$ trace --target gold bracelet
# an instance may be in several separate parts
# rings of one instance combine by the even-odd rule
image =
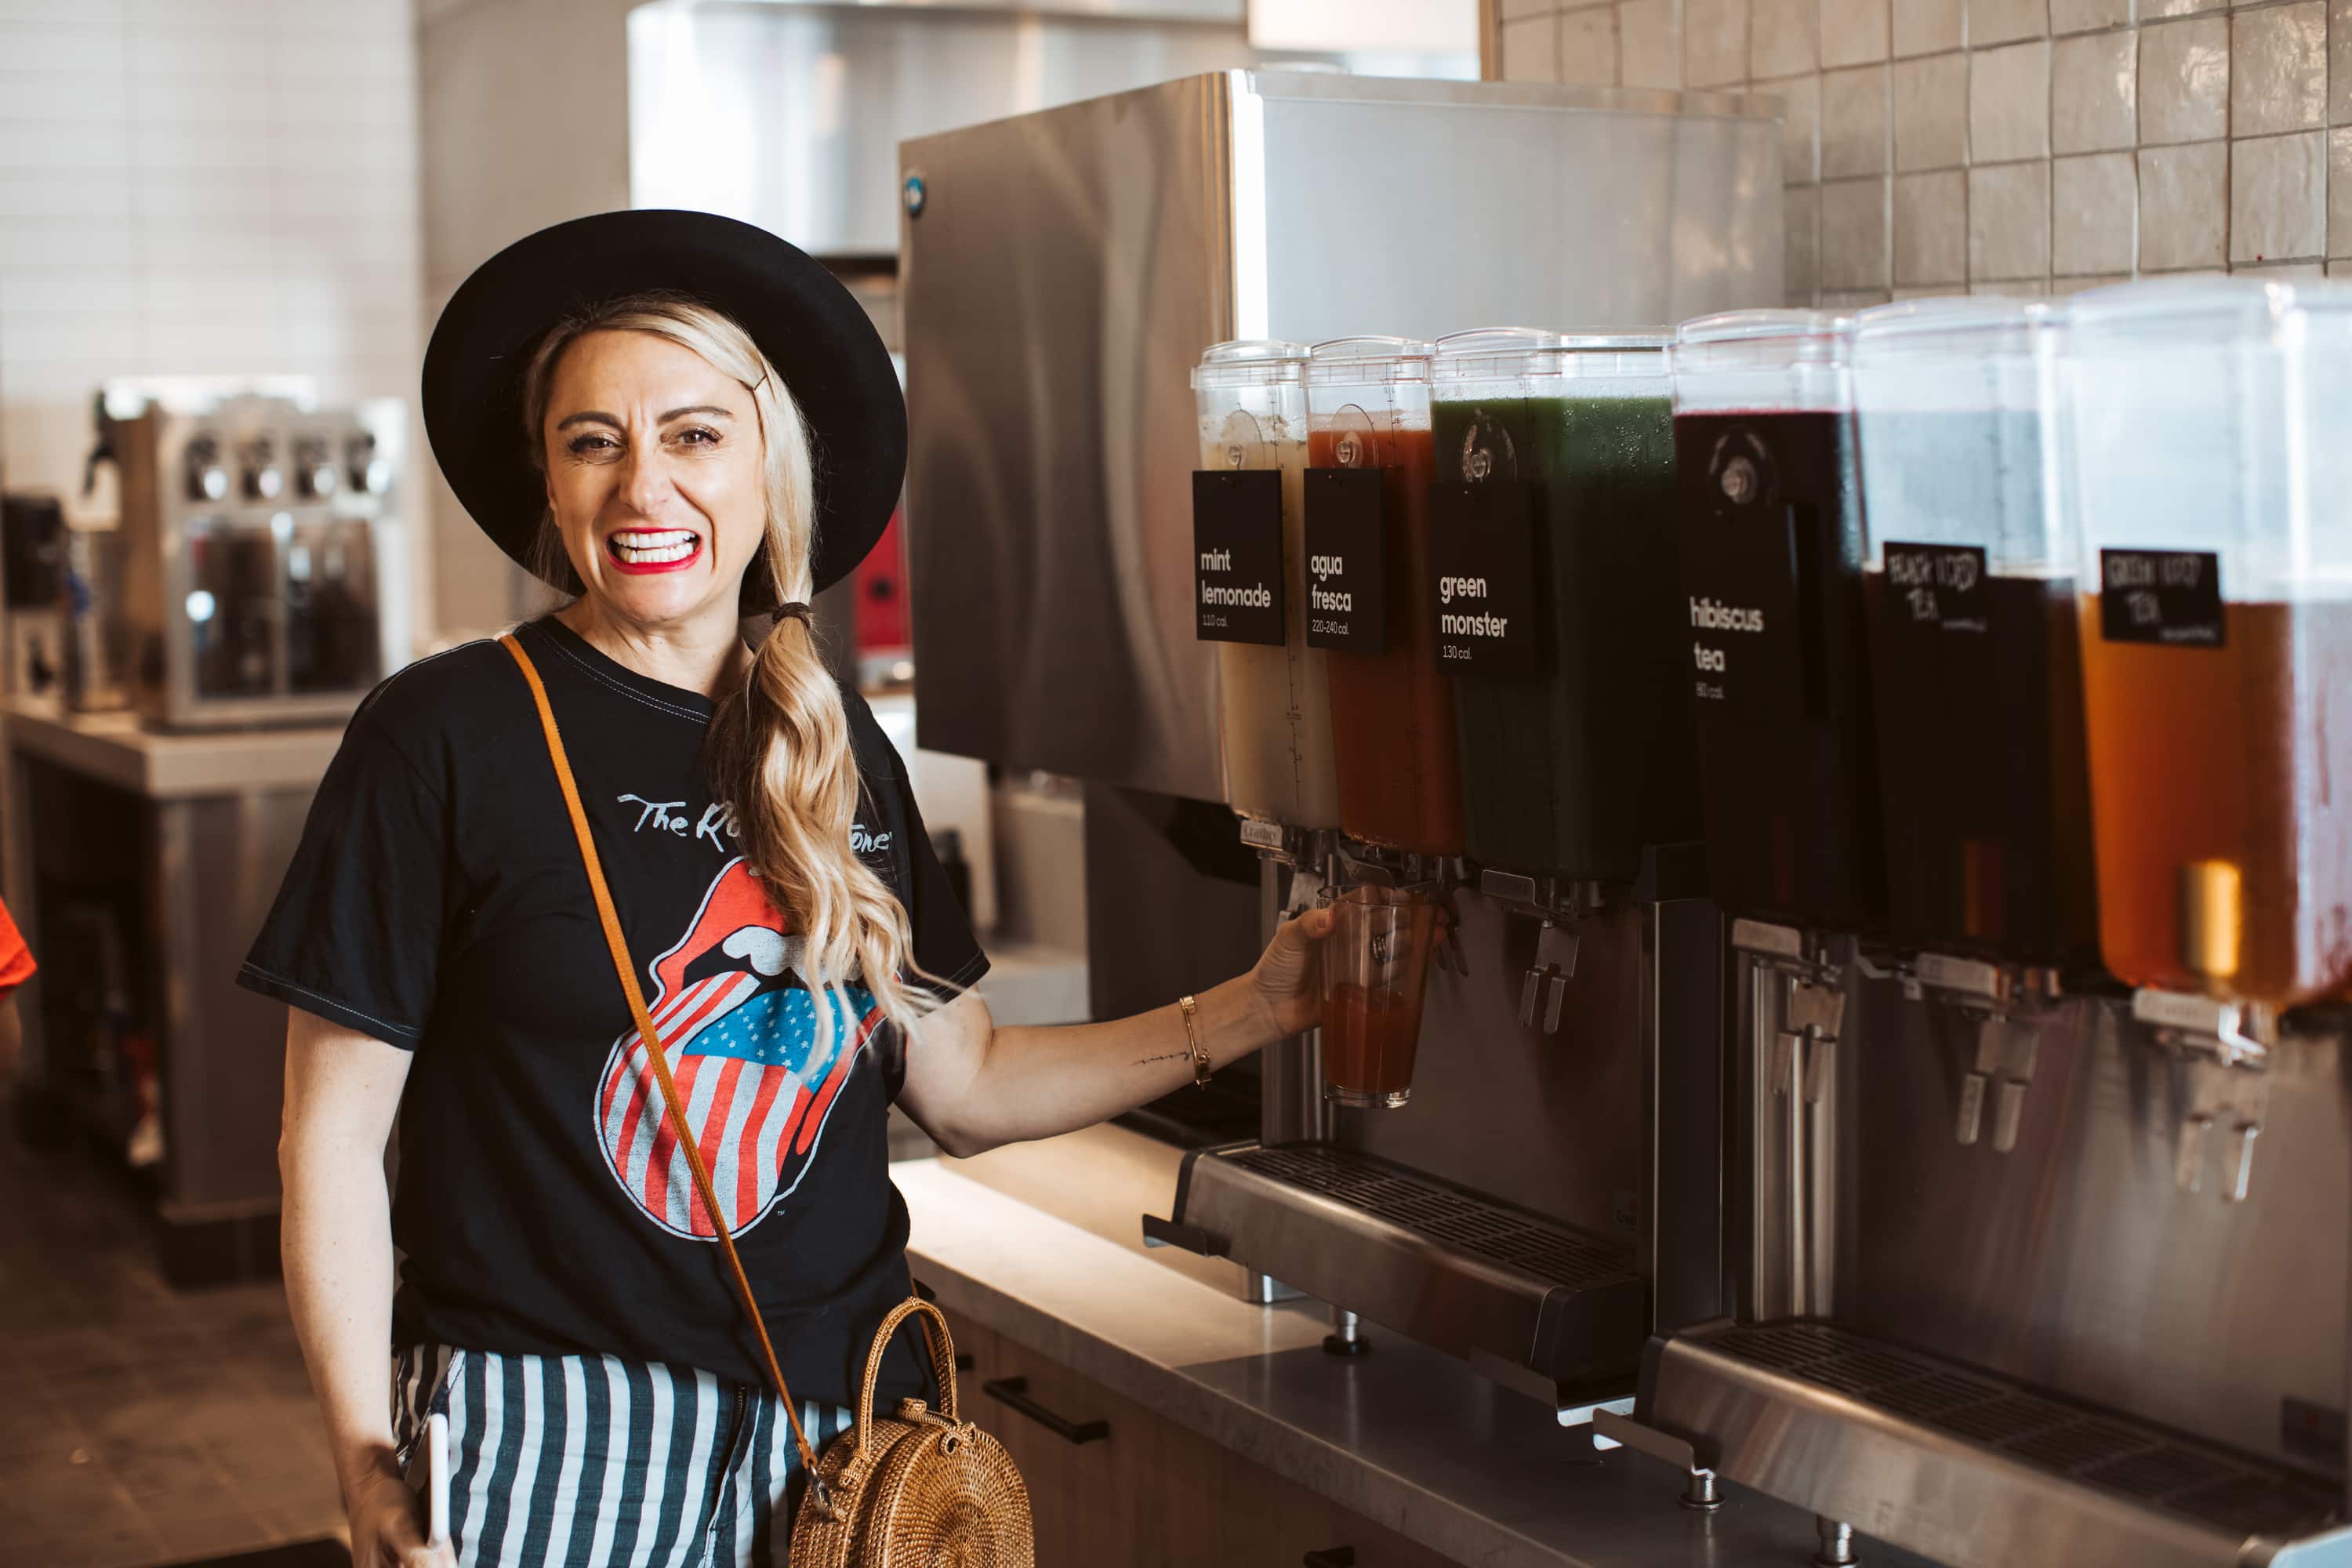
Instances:
[[[1185,1028],[1194,1071],[1196,1087],[1206,1088],[1210,1081],[1212,1073],[1210,1057],[1201,1042],[1196,1025],[1197,1000],[1192,994],[1181,996],[1179,1003]]]

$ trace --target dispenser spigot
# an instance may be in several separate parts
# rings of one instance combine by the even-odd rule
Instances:
[[[1780,977],[1780,1024],[1774,1031],[1774,1053],[1770,1079],[1775,1094],[1784,1094],[1801,1076],[1802,1095],[1807,1103],[1818,1103],[1824,1096],[1831,1075],[1846,1000],[1843,970],[1795,928],[1743,918],[1732,921],[1732,946],[1754,958],[1761,968]],[[1804,1052],[1800,1074],[1799,1051]]]
[[[1568,982],[1574,974],[1580,939],[1567,926],[1599,905],[1601,898],[1597,884],[1533,877],[1489,868],[1482,871],[1480,891],[1514,912],[1536,919],[1538,928],[1535,956],[1524,977],[1519,1014],[1522,1026],[1556,1035],[1559,1026]]]
[[[1522,1026],[1537,1026],[1538,1000],[1542,1000],[1542,1030],[1547,1034],[1558,1033],[1568,980],[1573,976],[1580,946],[1579,937],[1548,920],[1539,928],[1534,962],[1525,974],[1520,1008]]]
[[[2268,1054],[2277,1039],[2275,1016],[2264,1005],[2143,988],[2134,993],[2131,1010],[2134,1019],[2150,1026],[2155,1041],[2181,1059],[2183,1110],[2176,1145],[2175,1184],[2185,1193],[2200,1192],[2215,1130],[2225,1131],[2222,1197],[2227,1203],[2245,1202],[2250,1193],[2252,1163],[2266,1110]]]
[[[2037,1066],[2042,1012],[2058,992],[2055,973],[2000,965],[1982,960],[1923,952],[1901,968],[1908,996],[1933,996],[1957,1011],[1976,1035],[1970,1068],[1963,1076],[1955,1129],[1956,1141],[1964,1147],[1979,1142],[1988,1100],[1993,1110],[1992,1148],[2000,1154],[2013,1151],[2019,1135],[2027,1094]]]

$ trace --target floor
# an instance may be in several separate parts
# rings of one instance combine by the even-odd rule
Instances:
[[[22,1143],[5,1098],[0,1098],[0,1562],[51,1568],[142,1568],[341,1533],[344,1525],[321,1426],[276,1281],[181,1293],[163,1283],[135,1198],[79,1155],[39,1153]]]

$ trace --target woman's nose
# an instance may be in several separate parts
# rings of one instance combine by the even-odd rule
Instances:
[[[666,456],[656,445],[650,447],[635,445],[624,459],[620,481],[621,499],[634,510],[649,517],[658,510],[673,490]]]

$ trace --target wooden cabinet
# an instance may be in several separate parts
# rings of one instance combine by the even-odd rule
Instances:
[[[1038,1568],[1199,1568],[1205,1563],[1251,1568],[1302,1568],[1311,1552],[1325,1553],[1307,1568],[1438,1568],[1450,1562],[1255,1464],[1068,1368],[958,1314],[950,1314],[957,1348],[972,1361],[959,1381],[967,1413],[1007,1446],[1029,1489],[1035,1522]]]

